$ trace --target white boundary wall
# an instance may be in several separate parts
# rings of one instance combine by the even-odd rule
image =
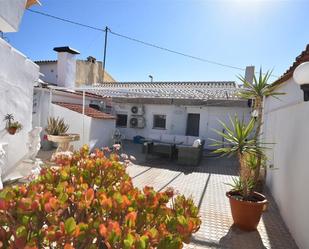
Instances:
[[[309,162],[308,158],[309,152],[309,102],[303,102],[302,92],[291,78],[287,83],[283,84],[277,91],[286,93],[286,95],[280,97],[281,101],[269,98],[266,101],[264,121],[264,138],[265,142],[275,143],[269,147],[273,149],[268,151],[268,155],[271,165],[275,168],[272,170],[268,170],[267,180],[267,184],[275,199],[284,220],[296,242],[301,249],[309,249],[309,238],[308,234],[309,228],[309,217],[308,213],[309,207],[308,189],[309,175]]]

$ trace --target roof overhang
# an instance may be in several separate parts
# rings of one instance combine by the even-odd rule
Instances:
[[[26,8],[29,8],[33,5],[37,4],[41,5],[42,4],[38,1],[40,0],[27,0],[26,4]]]

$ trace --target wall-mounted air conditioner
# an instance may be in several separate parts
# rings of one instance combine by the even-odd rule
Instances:
[[[131,117],[130,120],[130,127],[133,128],[140,128],[140,129],[145,127],[145,121],[144,117]]]
[[[144,106],[140,105],[135,105],[131,107],[131,113],[134,115],[143,115],[144,113]]]

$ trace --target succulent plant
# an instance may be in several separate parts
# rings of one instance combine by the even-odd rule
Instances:
[[[69,125],[65,123],[63,118],[56,117],[58,118],[53,117],[49,117],[48,120],[47,126],[45,129],[46,133],[50,135],[64,135],[68,130],[69,129]]]

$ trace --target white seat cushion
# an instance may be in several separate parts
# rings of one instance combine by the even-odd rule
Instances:
[[[161,139],[162,142],[173,143],[175,142],[175,136],[174,135],[162,134]]]
[[[152,140],[160,141],[161,139],[161,134],[149,134],[149,139]]]
[[[179,135],[175,135],[175,143],[178,144],[187,144],[187,136]]]

